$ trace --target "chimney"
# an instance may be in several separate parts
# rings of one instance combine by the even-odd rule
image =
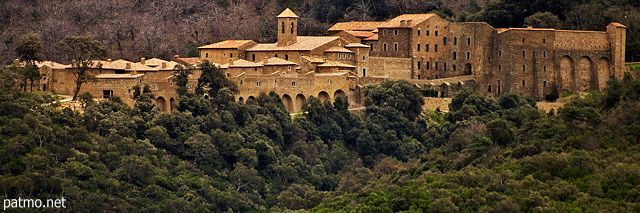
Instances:
[[[269,58],[265,57],[263,59],[263,64],[267,64],[268,63],[268,59]]]
[[[163,69],[167,67],[167,63],[166,62],[162,62],[161,67],[162,69],[163,67]]]
[[[173,58],[178,59],[176,58],[180,58],[180,55],[174,55]]]
[[[125,69],[131,69],[131,63],[126,63]]]
[[[406,20],[406,24],[407,26],[411,26],[412,20]]]
[[[400,20],[400,26],[405,26],[405,20]]]
[[[145,65],[146,61],[146,59],[144,58],[140,58],[140,63],[144,65]]]

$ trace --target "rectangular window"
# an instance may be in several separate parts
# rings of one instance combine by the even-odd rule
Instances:
[[[436,70],[440,69],[438,67],[438,62],[435,62],[435,70]]]
[[[444,63],[443,66],[443,71],[446,71],[447,69],[447,63]]]
[[[421,48],[421,44],[417,44],[417,46],[416,51],[418,52],[422,51],[420,50]]]
[[[426,62],[426,69],[429,70],[430,68],[430,62]]]
[[[466,59],[469,60],[470,60],[470,52],[466,52]]]
[[[471,39],[469,36],[467,39],[467,45],[470,45],[471,43]]]
[[[430,35],[430,31],[427,30],[425,35],[428,36]]]
[[[454,37],[453,45],[457,45],[457,37]]]
[[[548,52],[544,51],[543,52],[543,57],[546,58],[547,56],[546,52],[547,53]]]
[[[429,52],[430,51],[429,48],[430,45],[429,44],[425,44],[425,52]]]
[[[522,70],[525,71],[526,71],[526,65],[522,65]]]
[[[438,52],[438,46],[436,43],[434,46],[434,52]]]
[[[543,72],[545,72],[546,74],[547,70],[547,66],[543,66]]]
[[[452,69],[453,71],[457,71],[457,66],[456,65],[452,65]]]
[[[417,69],[421,69],[421,63],[419,60],[417,63]]]
[[[417,31],[417,35],[420,36],[421,34],[421,30],[419,28]]]
[[[456,60],[457,58],[457,52],[453,52],[453,60]]]
[[[435,31],[434,34],[436,36],[438,36],[438,31]]]
[[[522,57],[525,58],[526,56],[526,52],[524,49],[522,52]]]
[[[447,37],[443,37],[443,45],[447,45]]]
[[[502,50],[499,50],[499,57],[502,57]]]
[[[103,90],[103,99],[107,99],[113,96],[113,90]]]
[[[524,80],[522,80],[522,86],[525,86],[526,85],[526,81]]]

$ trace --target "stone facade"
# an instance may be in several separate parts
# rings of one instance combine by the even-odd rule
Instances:
[[[370,57],[376,59],[375,68],[369,72],[377,77],[423,79],[426,84],[432,79],[448,78],[466,75],[472,75],[476,79],[478,92],[493,97],[506,93],[514,93],[531,96],[540,100],[547,94],[559,94],[569,91],[602,90],[610,76],[621,78],[624,71],[624,43],[626,35],[626,27],[617,23],[612,23],[606,27],[606,31],[583,31],[525,28],[496,29],[486,23],[472,22],[449,22],[433,14],[405,14],[377,25],[375,30],[370,30],[374,35],[367,38],[361,38],[362,43],[371,46]],[[328,33],[341,36],[346,35],[344,39],[353,39],[349,31],[362,30],[362,24],[372,28],[370,22],[359,24],[353,22],[338,23]],[[400,65],[406,63],[394,59],[405,58],[411,60],[409,67]]]
[[[260,44],[250,40],[229,40],[199,47],[200,58],[180,58],[176,56],[172,62],[156,59],[143,60],[135,63],[122,60],[97,61],[103,68],[92,69],[98,81],[84,84],[81,92],[89,91],[96,97],[119,96],[132,106],[131,87],[138,84],[150,84],[157,98],[156,102],[162,111],[171,111],[178,98],[172,81],[174,68],[178,63],[196,66],[207,59],[223,69],[227,78],[237,83],[240,91],[235,100],[242,102],[255,98],[262,92],[276,91],[289,111],[300,111],[304,101],[311,97],[317,97],[326,101],[332,101],[339,97],[348,97],[352,107],[360,107],[363,99],[362,89],[365,85],[378,83],[388,79],[406,79],[417,85],[428,85],[442,87],[441,95],[448,96],[451,85],[467,85],[490,97],[497,97],[506,93],[528,95],[540,100],[547,94],[559,94],[570,91],[602,90],[611,76],[623,77],[626,27],[617,23],[608,24],[605,31],[577,31],[529,28],[496,29],[484,22],[449,22],[434,14],[405,14],[384,22],[350,22],[338,23],[329,29],[328,36],[297,36],[298,15],[287,9],[278,16],[278,39],[276,43]],[[73,94],[74,85],[71,66],[48,62],[39,63],[45,76],[41,82],[41,89],[62,94]],[[196,70],[189,83],[195,86],[200,73]]]

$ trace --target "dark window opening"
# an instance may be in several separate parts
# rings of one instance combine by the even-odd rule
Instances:
[[[103,99],[107,99],[112,97],[113,95],[113,90],[103,90]]]

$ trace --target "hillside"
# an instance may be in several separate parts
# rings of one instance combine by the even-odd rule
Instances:
[[[405,81],[389,81],[365,88],[365,110],[348,112],[348,103],[339,99],[332,104],[312,97],[303,105],[305,113],[292,120],[277,93],[262,94],[254,101],[234,103],[231,98],[236,85],[226,80],[219,69],[205,70],[196,93],[182,93],[175,113],[159,113],[149,87],[134,87],[135,106],[131,109],[117,97],[98,103],[87,101],[84,113],[57,108],[52,94],[19,92],[12,68],[0,68],[0,190],[0,199],[65,197],[71,212],[280,212],[290,210],[321,212],[357,211],[364,212],[446,212],[469,211],[505,212],[544,211],[640,211],[640,153],[639,136],[640,82],[628,76],[623,80],[611,80],[605,93],[591,92],[572,101],[556,112],[547,113],[537,110],[531,99],[514,95],[505,95],[498,99],[490,99],[463,89],[453,98],[447,114],[436,111],[422,111],[423,98],[415,86]],[[183,83],[178,91],[187,91]]]

